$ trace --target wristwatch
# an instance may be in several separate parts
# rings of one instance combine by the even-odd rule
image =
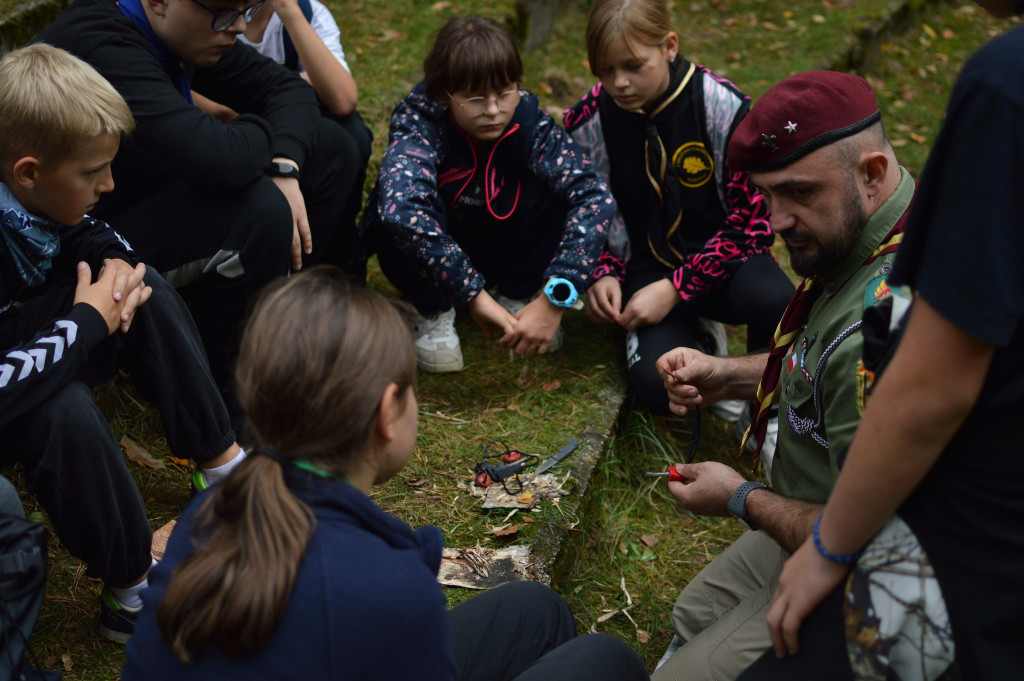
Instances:
[[[748,513],[746,507],[746,499],[748,494],[755,489],[768,489],[768,486],[758,481],[747,481],[740,485],[736,490],[727,505],[727,510],[732,514],[744,525],[752,530],[758,530],[757,525],[753,522]]]
[[[551,277],[543,289],[544,293],[552,304],[559,307],[569,308],[575,303],[578,298],[578,292],[572,282],[567,279],[559,277]]]
[[[280,177],[300,179],[300,173],[299,169],[290,163],[282,161],[272,161],[265,171],[268,176],[275,177]]]

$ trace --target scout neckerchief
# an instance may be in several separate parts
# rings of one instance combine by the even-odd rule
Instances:
[[[752,434],[755,438],[756,446],[753,458],[758,458],[765,439],[769,419],[768,414],[774,402],[784,360],[796,337],[807,320],[811,308],[823,289],[818,277],[807,277],[798,287],[785,312],[770,344],[767,362],[757,389],[754,415],[750,426],[744,435],[737,458],[742,454],[744,445]],[[896,252],[903,239],[903,228],[910,211],[909,207],[878,246],[865,260],[863,266],[884,255]]]
[[[134,23],[147,38],[154,49],[157,57],[162,66],[167,69],[176,87],[189,104],[194,104],[191,93],[190,78],[192,68],[184,66],[179,58],[168,49],[153,30],[141,4],[141,0],[119,0],[120,11]]]
[[[666,187],[667,157],[655,120],[685,89],[695,72],[695,64],[677,57],[676,61],[669,66],[672,74],[665,96],[648,111],[644,112],[647,116],[644,147],[647,178],[661,202],[664,232],[653,239],[648,235],[652,253],[660,260],[658,245],[662,242],[683,262],[683,255],[672,247],[670,239],[679,226],[682,218],[682,210],[679,197],[674,188]]]
[[[51,260],[59,252],[60,242],[56,224],[30,215],[13,195],[5,184],[0,183],[0,235],[13,261],[20,279],[28,286],[35,286],[44,282],[48,271],[51,269]]]

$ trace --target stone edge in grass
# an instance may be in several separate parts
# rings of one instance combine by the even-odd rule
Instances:
[[[579,448],[561,465],[570,464],[572,476],[576,483],[572,494],[561,498],[558,503],[566,516],[577,519],[571,524],[550,522],[540,529],[534,541],[531,551],[539,579],[547,584],[558,583],[571,565],[577,538],[583,539],[574,529],[582,520],[581,514],[587,509],[591,490],[590,482],[596,468],[610,445],[621,413],[625,405],[626,390],[624,380],[620,377],[614,385],[609,386],[599,394],[600,408],[591,422],[581,424],[580,432],[574,435],[580,442]]]

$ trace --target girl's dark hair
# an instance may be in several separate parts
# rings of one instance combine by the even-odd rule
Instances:
[[[437,34],[432,48],[424,61],[424,77],[426,94],[435,101],[446,102],[449,94],[461,90],[479,91],[486,90],[497,90],[509,84],[521,82],[523,69],[519,50],[511,35],[495,21],[480,16],[454,17]]]
[[[315,522],[310,509],[287,489],[281,464],[257,450],[272,447],[287,458],[308,461],[324,471],[341,476],[370,451],[379,402],[387,384],[396,383],[403,399],[415,378],[415,354],[408,316],[373,290],[351,287],[338,269],[319,266],[268,288],[261,296],[245,328],[236,369],[238,397],[246,413],[256,447],[232,474],[211,490],[196,517],[192,538],[198,549],[176,567],[156,619],[176,656],[186,663],[198,657],[210,643],[232,657],[260,651],[283,615]]]

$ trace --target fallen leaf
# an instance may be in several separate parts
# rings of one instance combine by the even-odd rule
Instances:
[[[638,643],[645,644],[648,642],[649,636],[648,632],[641,629],[636,629],[637,636]]]
[[[492,535],[500,537],[516,535],[515,534],[525,525],[522,523],[502,527],[494,528],[491,532]]]
[[[169,537],[176,524],[176,520],[172,520],[154,532],[151,544],[151,555],[158,561],[162,560]]]
[[[611,618],[615,615],[619,613],[618,609],[606,613],[597,618],[597,623],[601,623]]]
[[[417,478],[412,480],[407,480],[405,481],[408,486],[414,487],[418,487],[423,485],[428,481],[424,478]]]
[[[519,502],[525,504],[530,504],[533,500],[533,495],[531,491],[526,491],[518,497]]]
[[[181,467],[188,468],[191,466],[191,462],[187,459],[182,459],[175,457],[171,455],[166,456],[170,462],[175,465]]]
[[[909,134],[910,138],[915,142],[919,144],[926,144],[927,138],[923,135],[912,133]]]
[[[628,555],[628,549],[625,543],[620,541],[619,546],[619,551],[624,555]]]
[[[449,8],[451,5],[451,3],[445,0],[443,0],[433,4],[430,8],[434,11],[438,11]]]
[[[165,469],[166,465],[161,461],[155,459],[138,443],[125,435],[119,443],[124,450],[129,460],[153,469]]]
[[[823,15],[817,14],[811,16],[811,18],[814,23],[822,24],[826,22],[826,18]]]
[[[640,538],[643,543],[652,548],[659,542],[659,539],[655,536],[648,534],[643,534]]]
[[[64,671],[68,672],[72,671],[73,666],[73,662],[70,654],[64,654],[61,658],[63,665]]]
[[[927,35],[932,39],[938,38],[936,32],[927,24],[922,24],[922,28]]]
[[[543,384],[543,391],[551,391],[556,390],[562,386],[560,380],[556,380],[549,383]]]

